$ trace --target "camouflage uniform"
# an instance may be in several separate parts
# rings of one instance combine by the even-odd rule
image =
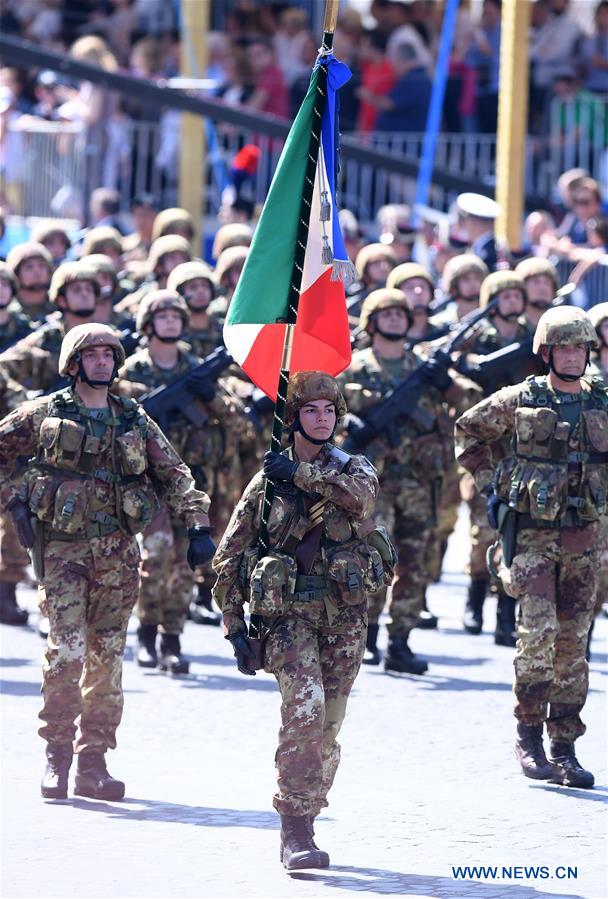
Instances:
[[[19,272],[21,264],[27,260],[35,258],[42,259],[48,270],[49,281],[53,270],[53,261],[49,252],[43,244],[31,240],[15,245],[7,255],[6,266],[14,275],[19,282]],[[47,296],[41,304],[23,304],[17,291],[17,298],[18,307],[24,316],[35,326],[44,320],[55,308]]]
[[[599,614],[604,604],[608,602],[608,511],[600,518],[599,563],[599,575],[595,615]],[[589,317],[596,329],[601,350],[603,344],[603,338],[600,332],[600,328],[608,319],[608,302],[594,305],[589,312]],[[588,371],[590,375],[603,380],[604,386],[608,388],[608,369],[603,369],[599,352],[589,366]]]
[[[209,499],[194,488],[192,477],[160,430],[133,400],[112,397],[108,410],[88,410],[71,388],[24,404],[0,423],[0,498],[3,506],[24,489],[31,509],[36,515],[44,535],[44,575],[39,590],[40,609],[51,621],[43,674],[43,708],[39,717],[45,722],[38,732],[51,744],[68,744],[76,734],[76,719],[80,714],[80,735],[75,745],[77,752],[93,749],[103,752],[116,746],[115,734],[122,714],[121,668],[128,620],[138,592],[139,554],[134,534],[144,527],[157,504],[156,489],[174,514],[190,525],[207,512]],[[11,479],[17,457],[30,455],[36,460],[21,478],[21,489]]]
[[[0,513],[0,582],[14,585],[27,579],[26,569],[29,564],[29,556],[22,546],[15,532],[10,516]],[[0,419],[18,407],[25,399],[25,391],[18,383],[8,378],[0,370]]]
[[[257,547],[264,476],[260,473],[253,478],[233,514],[213,562],[218,578],[213,594],[223,611],[227,635],[234,635],[244,628],[244,603],[250,600],[250,611],[269,616],[270,630],[265,649],[265,670],[276,676],[282,696],[280,740],[275,759],[279,786],[272,803],[281,816],[316,816],[327,804],[327,796],[339,764],[340,748],[336,739],[345,715],[347,699],[362,661],[367,623],[366,594],[372,576],[370,546],[361,535],[373,513],[378,484],[373,468],[363,456],[350,457],[325,443],[313,463],[299,463],[293,484],[278,483],[269,523],[270,555],[257,562]],[[309,573],[302,574],[298,551],[311,524],[311,503],[325,499],[322,533]],[[311,373],[301,373],[293,377],[289,395],[294,396]],[[333,383],[333,398],[338,394],[334,380],[321,374],[322,384]],[[320,397],[315,388],[308,396]],[[284,454],[293,459],[292,447]]]
[[[593,611],[597,578],[597,543],[600,515],[604,513],[608,483],[608,395],[604,386],[583,381],[580,395],[555,392],[546,377],[531,377],[521,384],[504,388],[465,413],[456,423],[457,456],[461,464],[473,474],[480,491],[495,482],[499,498],[518,513],[518,529],[512,564],[499,570],[505,592],[520,601],[517,650],[515,661],[515,714],[521,724],[537,726],[546,721],[551,739],[571,743],[586,730],[579,716],[586,699],[589,673],[584,651]],[[507,436],[513,439],[513,451],[499,466],[494,480],[491,445]],[[580,342],[580,332],[562,331],[562,342]],[[568,310],[568,316],[587,318],[580,310]]]

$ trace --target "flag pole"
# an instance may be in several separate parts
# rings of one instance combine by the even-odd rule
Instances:
[[[285,333],[274,414],[270,449],[280,453],[288,384],[289,384],[291,358],[309,227],[312,202],[321,137],[322,119],[327,97],[327,69],[321,57],[317,81],[317,89],[313,110],[313,120],[308,151],[308,156],[300,208],[295,257],[291,277]],[[268,522],[275,492],[273,482],[267,479],[264,483],[264,492],[258,546],[260,558],[269,551]],[[331,53],[338,14],[339,0],[326,0],[322,44],[320,51],[321,56]],[[261,622],[253,615],[250,626],[250,636],[261,636]]]

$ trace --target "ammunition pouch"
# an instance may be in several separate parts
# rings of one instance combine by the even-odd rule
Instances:
[[[376,558],[372,556],[372,567],[374,575],[374,583],[379,581],[379,586],[374,589],[371,585],[369,588],[370,592],[375,592],[383,586],[389,586],[392,582],[394,575],[394,571],[397,560],[397,556],[395,548],[391,541],[387,531],[385,527],[380,525],[375,527],[367,536],[367,542],[371,550],[379,555],[380,563]]]
[[[295,559],[283,553],[273,551],[259,559],[252,572],[250,582],[249,602],[250,614],[272,619],[279,617],[285,612],[287,595],[294,594],[296,589],[297,565]]]

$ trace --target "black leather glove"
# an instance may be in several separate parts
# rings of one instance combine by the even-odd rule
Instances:
[[[5,507],[11,518],[20,543],[26,550],[34,547],[35,537],[30,518],[32,513],[28,505],[21,499],[16,497]]]
[[[210,535],[210,528],[205,526],[195,526],[188,529],[189,544],[187,554],[187,561],[189,566],[193,571],[198,566],[203,565],[211,559],[215,553],[216,547]]]
[[[216,392],[214,384],[210,381],[208,377],[195,370],[189,377],[187,381],[187,387],[189,392],[193,395],[205,402],[210,402],[214,399]]]
[[[252,650],[245,632],[241,631],[235,634],[229,635],[226,638],[232,643],[234,654],[239,672],[246,675],[252,676],[256,676],[256,671],[249,667],[247,663],[247,659],[255,659],[255,652]]]
[[[499,509],[503,502],[494,491],[491,485],[487,485],[482,492],[483,492],[486,497],[486,508],[488,521],[491,527],[495,530],[499,530],[498,517]]]
[[[267,451],[264,457],[263,474],[272,481],[281,481],[289,483],[293,483],[293,479],[299,463],[291,460],[281,454],[271,451]]]
[[[448,372],[451,362],[449,354],[440,351],[430,359],[424,363],[421,373],[427,382],[441,391],[446,391],[451,385],[454,382]]]

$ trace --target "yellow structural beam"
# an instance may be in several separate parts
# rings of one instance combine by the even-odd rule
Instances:
[[[525,193],[525,167],[528,102],[528,35],[531,5],[529,0],[503,0],[500,54],[500,83],[498,115],[496,178],[496,200],[502,209],[496,224],[496,239],[513,248],[520,246]]]
[[[206,170],[204,128],[204,121],[200,116],[184,113],[181,120],[180,160],[179,169],[179,205],[191,212],[195,225],[195,235],[194,244],[197,256],[200,252]],[[211,1],[207,0],[181,0],[181,27],[180,74],[184,77],[203,78],[207,67],[207,36],[209,28]]]

